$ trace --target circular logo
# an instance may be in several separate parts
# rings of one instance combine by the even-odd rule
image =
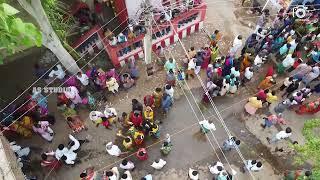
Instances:
[[[295,12],[295,15],[299,18],[304,18],[306,15],[306,11],[305,7],[301,6],[299,8],[298,6]]]

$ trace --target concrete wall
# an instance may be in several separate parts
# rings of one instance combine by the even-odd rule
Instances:
[[[17,164],[17,160],[16,157],[10,147],[10,145],[6,138],[1,134],[0,135],[0,179],[7,180],[24,180],[24,178],[23,174]]]

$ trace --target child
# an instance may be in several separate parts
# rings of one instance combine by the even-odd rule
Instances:
[[[164,142],[161,148],[160,147],[160,152],[165,156],[169,154],[171,152],[172,148],[172,144],[167,142]]]

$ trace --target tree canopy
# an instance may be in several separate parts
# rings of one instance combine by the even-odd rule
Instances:
[[[38,28],[31,23],[25,22],[20,18],[16,16],[19,12],[18,10],[6,3],[1,3],[0,6],[0,64],[4,64],[3,63],[4,56],[9,55],[26,48],[34,46],[41,47],[42,43],[42,37],[41,33]]]
[[[298,164],[302,164],[307,161],[311,161],[313,166],[312,172],[315,179],[320,179],[320,132],[319,134],[320,126],[320,118],[316,119],[309,120],[304,124],[303,133],[306,139],[306,143],[303,145],[295,145],[295,148],[298,153],[298,155],[296,158],[296,160]]]

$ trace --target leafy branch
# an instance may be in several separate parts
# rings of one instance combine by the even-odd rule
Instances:
[[[298,156],[295,159],[296,163],[300,165],[304,163],[306,161],[311,161],[313,166],[313,177],[316,179],[320,179],[320,137],[318,133],[317,135],[314,131],[320,128],[320,119],[313,119],[306,122],[305,121],[304,127],[302,132],[306,139],[306,143],[303,145],[295,145],[294,147],[297,152],[298,152]]]

